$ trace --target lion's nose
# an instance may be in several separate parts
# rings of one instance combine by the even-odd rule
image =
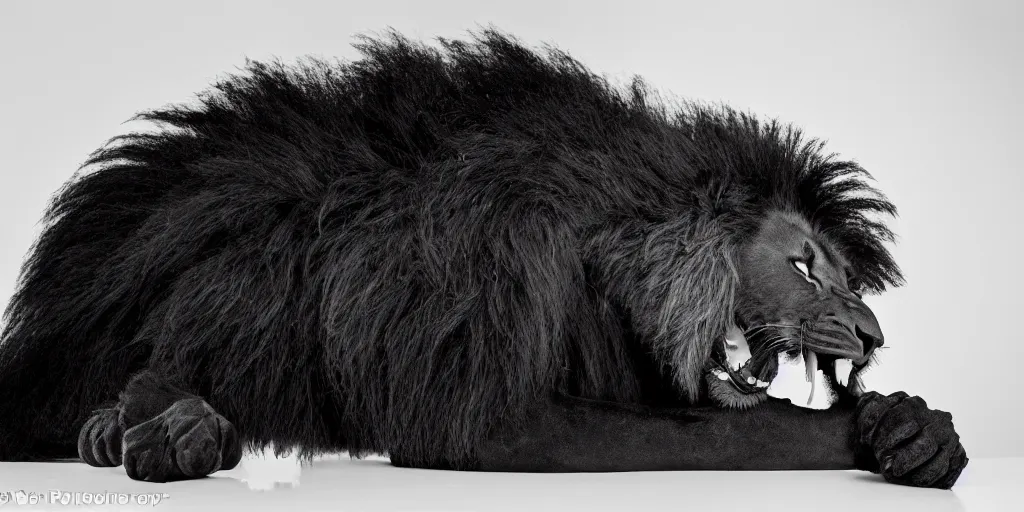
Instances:
[[[855,335],[862,341],[864,348],[864,354],[868,355],[875,349],[884,345],[884,339],[879,329],[876,334],[875,334],[862,330],[859,325],[855,327]]]
[[[861,360],[865,362],[873,351],[884,344],[884,337],[877,319],[869,307],[858,297],[852,294],[840,294],[842,304],[833,316],[833,320],[841,324],[862,343],[861,349],[863,356]]]
[[[867,355],[876,348],[881,347],[884,343],[884,337],[878,321],[872,311],[861,301],[858,299],[851,306],[853,330],[858,339],[862,340],[864,354]]]

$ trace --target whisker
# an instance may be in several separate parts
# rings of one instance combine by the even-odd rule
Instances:
[[[776,329],[787,328],[799,328],[801,325],[781,324],[760,324],[747,329],[743,332],[745,336],[751,336],[763,331],[774,328]]]
[[[783,347],[793,342],[792,338],[785,336],[774,336],[764,343],[756,347],[752,352],[751,359],[759,361],[766,358],[775,350],[780,347]]]
[[[792,337],[779,333],[773,333],[764,341],[756,345],[756,351],[760,353],[766,351],[773,350],[781,346],[792,342]]]
[[[777,327],[798,327],[801,325],[797,324],[761,324],[762,326]]]
[[[774,335],[763,342],[757,345],[756,349],[761,350],[765,347],[769,347],[774,345],[781,341],[785,341],[786,337],[781,335]]]
[[[759,355],[763,355],[771,352],[790,343],[793,341],[787,338],[785,339],[781,339],[763,347],[763,349],[759,350]]]
[[[768,325],[758,325],[749,328],[744,331],[744,335],[751,335],[763,331],[772,327]]]
[[[778,327],[776,328],[791,327],[793,328],[801,326],[798,324],[794,324],[772,323],[766,323],[764,324],[760,324],[750,327],[748,330],[770,327]]]

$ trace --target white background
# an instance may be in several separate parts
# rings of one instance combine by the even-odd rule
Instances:
[[[67,180],[88,154],[110,137],[136,127],[121,124],[137,111],[188,100],[217,78],[242,66],[245,57],[291,59],[306,54],[354,58],[353,35],[393,27],[414,38],[456,37],[489,22],[531,44],[554,43],[597,71],[621,82],[638,73],[656,88],[685,98],[727,102],[739,108],[799,124],[810,134],[830,140],[830,149],[861,163],[877,178],[877,185],[899,206],[902,217],[892,224],[901,239],[894,250],[910,284],[869,301],[884,328],[888,347],[879,366],[867,376],[868,387],[885,392],[903,390],[926,397],[930,406],[951,411],[970,457],[1024,455],[1024,437],[1020,436],[1021,287],[1021,142],[1024,137],[1022,8],[1014,2],[678,2],[570,2],[520,0],[489,5],[479,1],[251,2],[5,2],[0,9],[0,308],[13,292],[20,264],[40,228],[38,222],[52,193]]]

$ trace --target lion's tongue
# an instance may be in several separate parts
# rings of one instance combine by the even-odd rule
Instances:
[[[818,394],[816,401],[816,389],[825,384],[817,382],[819,379],[824,380],[824,374],[818,370],[818,360],[816,354],[806,349],[799,356],[792,358],[787,357],[783,352],[778,355],[778,372],[767,391],[770,396],[789,399],[793,404],[818,409],[829,407],[827,397]]]

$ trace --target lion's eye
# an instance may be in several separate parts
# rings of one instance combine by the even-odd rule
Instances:
[[[857,278],[851,278],[848,283],[848,289],[859,298],[862,296],[863,291],[862,287],[863,287],[862,283]]]
[[[808,265],[804,261],[798,260],[794,260],[793,265],[806,277],[810,277]]]

